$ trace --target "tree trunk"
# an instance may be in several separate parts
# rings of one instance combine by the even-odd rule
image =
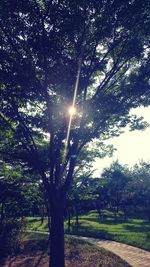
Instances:
[[[0,218],[0,222],[2,223],[4,219],[4,203],[3,201],[1,205]]]
[[[68,208],[68,231],[70,234],[71,223],[71,219],[70,208]]]
[[[124,221],[128,220],[127,219],[127,211],[126,206],[127,205],[123,204],[123,208],[124,216]]]
[[[41,209],[41,224],[43,224],[45,216],[45,213],[44,204],[42,204]]]
[[[115,205],[114,209],[114,213],[115,221],[117,221],[117,209]]]
[[[51,205],[51,222],[50,231],[51,229],[50,236],[50,260],[49,267],[63,267],[65,266],[64,247],[64,201],[62,200],[57,200],[52,204]]]
[[[79,214],[78,209],[78,205],[75,205],[75,211],[76,221],[76,225],[78,229],[79,223],[79,217],[78,219],[79,215],[78,217]]]
[[[102,220],[102,217],[101,208],[98,202],[96,202],[96,208],[99,216],[99,220]]]

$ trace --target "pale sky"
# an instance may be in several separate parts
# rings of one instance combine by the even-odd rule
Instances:
[[[130,168],[141,160],[148,161],[150,162],[150,126],[143,131],[137,130],[130,132],[126,128],[125,132],[118,137],[113,138],[109,140],[106,144],[113,144],[114,146],[117,150],[116,150],[111,158],[107,157],[103,159],[97,159],[95,163],[94,164],[94,169],[96,169],[95,173],[94,171],[94,176],[100,176],[100,175],[105,167],[109,167],[109,166],[112,162],[113,161],[118,159],[119,163],[123,164],[123,165],[127,164]],[[139,116],[139,117],[143,116],[145,121],[147,121],[150,125],[150,107],[140,107],[133,110],[132,109],[132,114],[135,114]]]

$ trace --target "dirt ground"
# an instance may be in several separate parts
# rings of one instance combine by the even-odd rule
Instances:
[[[117,267],[131,267],[117,256],[102,249],[98,249],[89,244],[74,240],[72,241],[67,241],[65,249],[66,258],[65,265],[67,267]],[[39,242],[35,241],[28,241],[24,242],[19,252],[15,255],[8,256],[1,264],[2,267],[48,267],[49,256],[47,248],[48,244],[44,239]]]

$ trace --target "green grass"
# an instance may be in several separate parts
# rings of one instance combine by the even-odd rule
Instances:
[[[150,224],[148,221],[141,219],[129,219],[124,223],[120,217],[120,221],[115,222],[113,216],[111,212],[106,211],[104,215],[105,215],[105,219],[101,222],[97,213],[91,212],[85,215],[79,217],[79,228],[76,227],[74,217],[71,223],[71,229],[70,234],[73,234],[98,238],[113,240],[124,243],[141,248],[148,250],[150,250]],[[28,224],[28,230],[48,231],[48,226],[46,219],[42,225],[40,219],[41,218],[27,218]],[[68,233],[67,228],[67,224],[65,221],[65,227],[66,233]]]
[[[39,217],[26,217],[27,225],[27,230],[38,231],[39,231],[43,232],[48,231],[48,223],[47,218],[45,218],[43,223],[41,222],[41,218]]]
[[[98,215],[95,213],[90,213],[90,214],[82,216],[80,216],[79,223],[79,227],[77,228],[75,224],[75,220],[72,220],[72,225],[70,233],[73,234],[86,236],[98,238],[108,239],[113,240],[124,243],[141,248],[148,250],[150,250],[150,224],[148,221],[140,219],[128,219],[126,222],[120,221],[115,222],[111,217],[109,217],[103,221],[100,221]],[[67,224],[66,227],[66,232],[67,230]]]
[[[23,241],[34,240],[47,240],[48,239],[48,235],[44,233],[42,234],[43,233],[30,232],[26,232],[24,233],[22,239],[23,237]]]

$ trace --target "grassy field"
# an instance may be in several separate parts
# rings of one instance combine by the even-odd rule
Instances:
[[[47,218],[45,218],[43,223],[41,223],[41,221],[40,217],[26,217],[27,225],[27,230],[40,231],[44,232],[47,231],[48,231],[48,225]]]
[[[113,240],[128,244],[148,250],[150,250],[150,224],[148,221],[141,219],[129,219],[125,222],[119,220],[116,222],[113,217],[111,213],[107,214],[107,218],[102,221],[99,220],[98,214],[94,212],[91,212],[86,215],[79,217],[79,227],[76,227],[74,217],[71,223],[71,227],[70,234],[74,234],[79,235],[106,239]],[[28,224],[28,230],[48,231],[47,219],[42,225],[40,219],[41,218],[27,218]],[[67,234],[68,232],[67,228],[67,224],[65,221],[65,228]]]

